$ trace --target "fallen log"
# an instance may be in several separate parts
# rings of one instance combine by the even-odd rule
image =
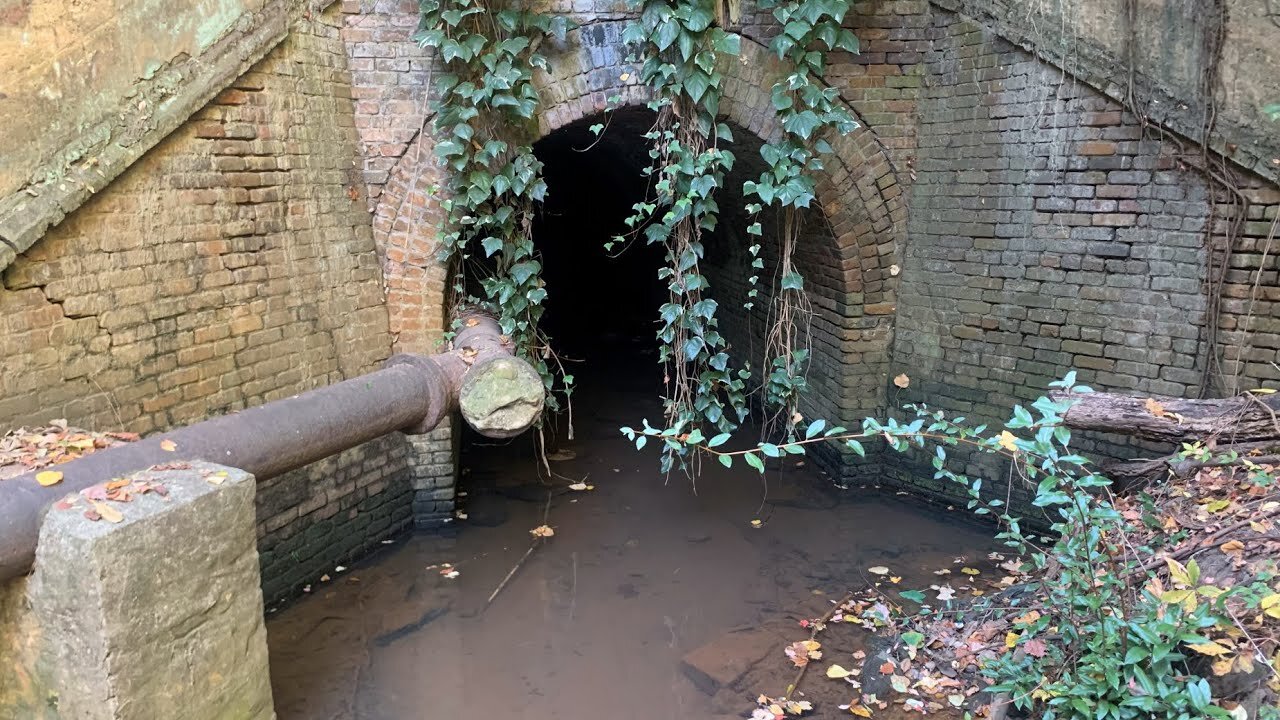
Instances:
[[[1280,440],[1280,393],[1258,397],[1248,394],[1218,400],[1194,400],[1156,396],[1133,396],[1110,393],[1085,393],[1069,395],[1075,402],[1063,417],[1064,425],[1074,429],[1123,434],[1155,441],[1176,442],[1217,439],[1222,444],[1271,440]],[[1054,393],[1055,400],[1066,396],[1061,393]]]
[[[1203,468],[1254,465],[1280,466],[1280,440],[1259,442],[1217,445],[1213,448],[1211,457],[1203,460],[1185,457],[1179,453],[1152,459],[1112,460],[1102,462],[1102,473],[1117,483],[1118,487],[1123,490],[1141,482],[1166,477],[1171,473],[1177,478],[1186,478]]]

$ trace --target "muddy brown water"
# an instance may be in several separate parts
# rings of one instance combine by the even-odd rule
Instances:
[[[902,577],[902,586],[926,587],[959,556],[981,559],[993,546],[989,532],[938,509],[923,507],[870,487],[837,490],[808,465],[768,474],[768,491],[753,471],[708,464],[695,485],[683,476],[662,477],[653,451],[637,453],[616,428],[659,413],[642,382],[606,378],[586,383],[576,409],[577,439],[561,443],[576,456],[552,464],[557,474],[591,483],[595,490],[570,493],[558,477],[547,515],[556,535],[533,552],[490,606],[485,601],[531,545],[529,530],[543,523],[548,487],[540,483],[527,442],[467,448],[462,485],[472,518],[456,523],[456,537],[418,535],[395,542],[367,561],[313,587],[313,593],[267,619],[273,686],[279,720],[409,720],[447,718],[665,719],[743,717],[699,690],[681,669],[682,656],[733,629],[768,623],[791,623],[866,582],[866,568],[883,564]],[[756,693],[780,694],[791,679],[780,644],[777,686],[744,689],[739,708],[748,709]],[[849,717],[826,702],[812,717]],[[434,566],[452,562],[459,576],[448,580]],[[852,649],[829,648],[827,659],[836,663]],[[814,673],[806,682],[831,682]],[[795,641],[806,636],[796,625]]]

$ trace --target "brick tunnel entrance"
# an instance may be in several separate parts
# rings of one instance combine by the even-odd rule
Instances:
[[[573,411],[550,420],[543,435],[513,441],[521,453],[545,439],[551,453],[558,442],[569,440],[569,423],[603,422],[615,427],[660,419],[663,373],[655,337],[660,306],[668,301],[668,292],[657,271],[665,264],[663,246],[646,243],[640,228],[633,231],[625,224],[634,204],[652,198],[651,179],[645,174],[651,145],[644,137],[654,121],[653,113],[641,107],[626,107],[614,112],[587,117],[550,132],[535,145],[548,185],[548,196],[534,224],[534,242],[541,257],[548,296],[541,325],[566,372],[574,377]],[[736,159],[718,196],[720,223],[703,237],[706,253],[700,268],[711,284],[708,295],[718,303],[717,317],[735,366],[752,368],[751,389],[760,387],[760,368],[766,365],[765,338],[773,318],[772,297],[778,282],[778,217],[771,210],[751,218],[744,207],[755,199],[743,196],[743,182],[757,178],[764,170],[759,136],[730,122],[735,141],[724,146]],[[811,386],[806,415],[837,417],[841,353],[834,301],[843,296],[838,246],[832,227],[818,208],[802,213],[802,235],[795,258],[815,312],[800,327],[812,350],[807,379]],[[644,413],[602,413],[601,404],[614,404],[619,390],[644,400]],[[754,272],[749,248],[756,240],[745,229],[757,219],[764,228],[761,253],[765,268]],[[468,430],[464,430],[462,468],[474,446],[491,453],[494,444]],[[838,459],[819,456],[837,474]],[[590,129],[598,123],[606,127],[598,136]],[[754,299],[748,295],[753,286],[760,292]],[[458,489],[468,491],[465,476]]]

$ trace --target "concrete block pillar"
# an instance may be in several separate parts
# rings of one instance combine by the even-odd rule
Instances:
[[[91,504],[81,496],[70,509],[52,509],[43,523],[33,575],[27,584],[25,605],[36,630],[34,676],[55,717],[83,720],[267,720],[274,719],[256,540],[254,477],[245,472],[216,465],[179,463],[184,469],[137,473],[129,479],[162,485],[165,493],[136,494],[128,503],[103,502],[124,516],[118,523],[85,518]]]

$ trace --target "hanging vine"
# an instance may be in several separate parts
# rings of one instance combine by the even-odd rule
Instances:
[[[798,401],[807,387],[804,375],[810,352],[807,340],[811,307],[794,256],[803,228],[803,213],[816,199],[816,173],[824,169],[821,157],[834,151],[823,135],[831,133],[847,134],[859,126],[841,101],[838,90],[822,83],[829,52],[839,50],[855,53],[860,49],[856,35],[841,26],[852,3],[848,0],[761,0],[761,9],[771,9],[782,30],[770,43],[770,50],[795,69],[771,88],[771,101],[782,129],[782,137],[761,147],[760,153],[768,168],[757,180],[744,183],[744,195],[759,199],[746,208],[755,217],[771,206],[779,208],[778,247],[778,281],[772,295],[764,365],[768,372],[763,389],[765,407],[774,410],[769,420],[781,419],[792,434],[799,414]],[[756,221],[747,230],[755,237],[762,236],[762,224]]]
[[[520,355],[536,366],[549,390],[554,388],[553,355],[537,327],[547,293],[541,277],[542,266],[531,235],[534,208],[547,194],[541,166],[532,149],[539,98],[533,83],[533,70],[548,66],[538,49],[549,35],[563,40],[569,27],[568,19],[527,9],[520,0],[420,0],[421,19],[416,38],[421,45],[434,48],[450,74],[435,79],[433,90],[438,93],[434,126],[439,139],[434,150],[448,168],[442,203],[446,213],[441,231],[441,258],[454,269],[454,291],[462,302],[481,305],[498,316],[503,332],[512,338]],[[553,394],[548,393],[548,409],[559,409]],[[561,374],[566,391],[573,377]]]
[[[724,443],[746,418],[750,363],[735,368],[716,323],[716,302],[705,295],[709,285],[697,268],[704,253],[702,234],[716,228],[719,210],[713,193],[722,188],[735,158],[720,144],[733,142],[731,130],[718,120],[722,76],[716,65],[723,56],[738,56],[741,38],[716,25],[717,17],[731,17],[720,3],[706,0],[632,0],[641,17],[629,27],[623,39],[637,48],[644,63],[640,79],[652,88],[657,119],[649,134],[655,198],[638,204],[626,223],[649,242],[665,244],[668,264],[659,274],[668,282],[669,300],[660,310],[661,357],[666,366],[666,429],[652,429],[665,445],[665,469],[676,458],[687,459],[689,448],[704,441],[703,426],[719,431],[714,439]],[[773,419],[784,418],[788,435],[794,435],[809,353],[807,331],[811,310],[793,255],[803,230],[802,215],[815,199],[816,181],[812,174],[823,169],[821,156],[834,151],[822,135],[851,132],[857,125],[835,91],[821,82],[829,51],[858,51],[857,37],[841,26],[852,0],[763,0],[760,7],[771,10],[784,31],[771,42],[771,50],[795,69],[771,89],[783,136],[760,149],[768,169],[757,179],[744,183],[744,194],[758,201],[748,204],[752,276],[745,306],[750,311],[759,296],[763,210],[776,205],[780,216],[778,242],[779,271],[770,306],[761,394],[762,405]],[[632,432],[631,437],[642,447],[650,435]]]
[[[649,175],[653,178],[654,198],[636,205],[626,224],[642,234],[648,243],[664,245],[667,265],[658,272],[667,285],[670,299],[659,310],[660,359],[666,366],[664,407],[671,438],[702,438],[698,426],[705,423],[724,432],[734,431],[747,415],[745,383],[750,371],[731,367],[725,340],[718,331],[716,301],[707,296],[708,282],[698,267],[704,256],[703,234],[715,229],[720,211],[715,198],[734,162],[733,154],[719,145],[733,141],[728,125],[717,122],[723,77],[716,67],[720,57],[739,55],[740,38],[715,25],[716,10],[708,0],[632,0],[632,6],[640,10],[640,18],[628,26],[623,40],[637,48],[643,63],[640,79],[652,88],[654,99],[648,104],[658,117],[646,137],[651,142]],[[664,469],[671,469],[674,460],[685,456],[682,443],[673,439],[664,458]]]

